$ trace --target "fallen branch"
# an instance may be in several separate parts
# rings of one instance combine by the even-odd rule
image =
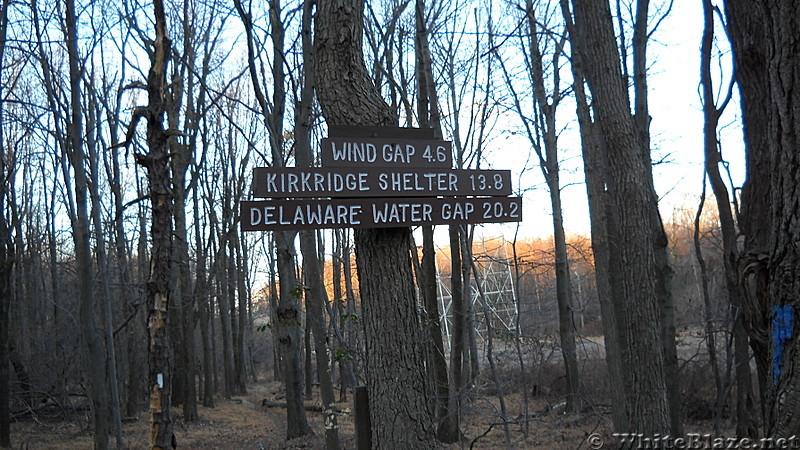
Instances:
[[[287,404],[284,402],[276,402],[265,399],[263,399],[261,405],[262,408],[286,408]],[[304,410],[312,412],[324,412],[323,406],[318,404],[304,404]],[[348,414],[351,412],[349,408],[340,408],[337,406],[333,405],[332,408],[335,414]]]

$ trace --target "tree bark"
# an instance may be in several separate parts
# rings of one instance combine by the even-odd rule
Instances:
[[[641,155],[644,162],[645,181],[650,197],[650,226],[653,239],[656,277],[656,295],[658,300],[661,340],[664,356],[664,365],[667,400],[669,405],[670,431],[675,436],[683,435],[681,394],[680,390],[679,363],[677,353],[674,304],[672,293],[672,279],[673,273],[670,263],[668,238],[664,229],[658,206],[658,197],[654,186],[650,145],[649,125],[651,120],[648,103],[647,66],[647,44],[651,33],[648,29],[650,0],[637,0],[633,31],[632,49],[633,53],[634,123],[641,147]]]
[[[454,397],[456,390],[451,388],[449,379],[440,319],[439,303],[437,294],[436,255],[434,244],[434,226],[426,226],[421,228],[423,236],[422,255],[418,277],[419,288],[425,307],[427,328],[430,338],[428,349],[429,371],[434,382],[433,390],[435,397],[435,420],[439,425],[437,431],[437,439],[444,443],[456,443],[460,436],[458,410],[450,407],[458,407]],[[418,89],[417,111],[420,128],[433,128],[434,138],[443,139],[437,89],[434,77],[430,50],[428,24],[425,15],[425,0],[415,0],[415,64]]]
[[[770,166],[770,151],[768,61],[769,44],[767,40],[765,3],[761,2],[725,1],[728,35],[730,39],[736,69],[734,75],[738,85],[745,143],[746,179],[741,192],[741,216],[739,220],[740,230],[744,237],[744,243],[737,266],[742,287],[742,322],[747,331],[756,364],[759,389],[761,421],[765,429],[767,424],[766,397],[768,389],[767,377],[769,370],[769,302],[767,290],[768,280],[767,266],[772,229]]]
[[[9,223],[8,211],[12,206],[7,201],[13,201],[13,197],[8,199],[9,187],[7,180],[13,180],[14,166],[7,163],[6,143],[4,128],[0,126],[0,447],[11,447],[10,428],[10,412],[9,407],[10,395],[9,340],[10,311],[12,295],[12,275],[15,258],[14,245],[11,233],[12,228]],[[3,0],[0,6],[0,80],[3,80],[3,69],[5,65],[5,56],[9,0]],[[5,102],[0,101],[0,119],[4,117]],[[0,98],[5,98],[5,87],[0,83]]]
[[[300,243],[304,269],[309,288],[306,293],[307,311],[307,319],[310,323],[312,330],[321,398],[323,406],[326,449],[333,450],[341,448],[338,420],[335,411],[335,393],[332,378],[327,341],[328,335],[325,322],[324,305],[328,303],[327,293],[324,282],[324,276],[317,246],[316,232],[312,230],[305,230],[300,233]],[[312,31],[312,11],[315,0],[304,0],[303,5],[302,33],[303,67],[303,81],[295,115],[295,147],[296,163],[298,167],[311,167],[313,159],[311,147],[311,134],[313,99],[313,91],[316,80],[316,73],[314,62]]]
[[[151,64],[147,79],[148,107],[136,108],[126,142],[129,146],[139,118],[147,118],[147,128],[146,133],[148,154],[136,154],[137,162],[147,170],[152,215],[150,232],[151,236],[150,274],[147,282],[149,347],[148,355],[151,425],[150,446],[154,449],[162,449],[176,446],[171,413],[172,376],[169,332],[170,280],[172,275],[173,229],[173,206],[171,178],[169,171],[169,155],[168,140],[171,133],[164,129],[163,121],[166,109],[168,87],[167,82],[167,68],[170,60],[171,42],[167,34],[166,16],[162,0],[154,0],[154,13],[156,37],[152,43]]]
[[[607,166],[604,145],[599,134],[599,128],[592,120],[589,102],[585,89],[584,63],[579,52],[572,51],[573,88],[576,96],[578,122],[580,127],[581,142],[590,218],[595,277],[603,327],[608,375],[611,380],[623,380],[622,355],[622,345],[617,316],[617,305],[620,294],[618,279],[620,269],[611,265],[616,263],[611,254],[611,232],[614,228],[610,225],[610,202],[606,188]],[[611,383],[612,411],[612,418],[614,429],[620,431],[628,429],[624,382]],[[575,27],[567,0],[561,0],[560,4],[570,38],[574,40],[581,30]]]
[[[93,267],[91,255],[90,230],[88,199],[88,181],[86,171],[86,157],[83,136],[83,113],[81,104],[82,62],[79,58],[78,51],[77,15],[74,0],[68,0],[65,7],[66,41],[69,58],[69,73],[71,92],[71,120],[69,126],[69,148],[65,149],[69,154],[75,177],[75,198],[76,214],[73,218],[73,238],[78,269],[80,303],[79,314],[83,338],[87,346],[86,364],[89,368],[89,390],[95,427],[94,438],[95,449],[104,449],[109,447],[108,436],[110,430],[108,389],[102,340],[97,330],[93,283]]]
[[[424,364],[424,335],[419,320],[411,270],[409,247],[410,230],[405,228],[355,230],[356,251],[366,345],[366,372],[373,448],[433,448],[435,444],[432,416],[427,399],[427,380]],[[319,101],[329,125],[370,125],[387,126],[396,125],[397,119],[369,79],[363,62],[362,43],[364,2],[359,0],[336,0],[319,4],[315,33],[315,44]]]
[[[720,106],[716,105],[715,92],[711,72],[714,22],[713,4],[708,0],[703,0],[704,28],[701,49],[701,83],[704,118],[704,139],[705,171],[715,197],[722,235],[724,276],[730,304],[737,311],[741,310],[742,286],[739,282],[738,263],[740,258],[738,244],[738,234],[728,191],[718,166],[723,162],[717,134],[718,121],[730,98],[730,93],[722,100]],[[737,436],[754,438],[758,438],[758,431],[751,415],[753,408],[752,385],[747,338],[742,325],[741,315],[737,314],[738,319],[734,323],[735,364],[737,392],[736,415],[736,424]]]
[[[648,373],[623,371],[623,379],[628,390],[627,395],[628,428],[649,435],[669,433],[669,408],[666,391],[664,354],[660,324],[658,296],[656,290],[656,271],[651,216],[653,199],[646,177],[646,169],[641,156],[643,149],[630,113],[627,85],[620,69],[620,58],[616,45],[610,10],[607,3],[575,0],[575,28],[582,30],[573,39],[573,45],[585,65],[586,79],[591,90],[595,116],[607,155],[607,185],[616,239],[611,240],[611,248],[617,251],[621,265],[620,282],[622,307],[618,312],[620,336],[623,342],[623,367],[648,367]]]

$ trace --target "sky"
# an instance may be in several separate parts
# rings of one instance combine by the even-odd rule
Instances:
[[[702,29],[702,7],[699,1],[676,1],[673,10],[653,35],[648,50],[648,58],[651,64],[649,72],[649,98],[654,161],[664,158],[664,162],[654,167],[654,178],[663,220],[669,221],[676,208],[688,208],[695,211],[702,187],[703,165],[702,131],[703,121],[699,93],[699,52]],[[589,235],[589,217],[582,169],[579,158],[580,150],[562,139],[565,172],[562,176],[562,197],[564,204],[565,227],[568,234]],[[541,181],[538,167],[533,167],[537,174],[524,175],[517,186],[534,185],[533,189],[523,193],[523,219],[518,232],[519,237],[544,238],[552,235],[552,216],[547,192]],[[741,131],[738,120],[738,103],[732,100],[720,122],[724,158],[729,161],[735,186],[741,186],[744,179],[744,158]],[[511,240],[515,233],[516,224],[492,224],[481,226],[475,233],[486,237],[501,236]],[[493,168],[514,170],[519,163],[496,155]],[[729,79],[722,74],[725,87]]]

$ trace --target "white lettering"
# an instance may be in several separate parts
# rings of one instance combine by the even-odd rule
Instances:
[[[269,173],[271,174],[267,174],[267,181],[266,179],[267,187],[267,192],[274,192],[278,191],[276,184],[276,182],[277,174],[273,173]]]
[[[251,207],[250,210],[250,224],[253,225],[258,225],[261,223],[262,217],[261,210],[258,208]]]

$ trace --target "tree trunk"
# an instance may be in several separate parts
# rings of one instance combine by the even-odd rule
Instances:
[[[768,280],[767,264],[773,225],[773,218],[771,208],[770,157],[769,100],[770,96],[768,58],[770,44],[767,40],[766,10],[764,2],[751,2],[731,0],[725,2],[728,32],[736,68],[735,75],[739,91],[746,153],[746,179],[741,192],[741,214],[739,225],[744,238],[744,245],[737,266],[740,276],[739,283],[743,286],[742,307],[742,322],[748,334],[757,369],[760,403],[761,422],[767,427],[766,396],[770,388],[767,382],[767,375],[769,371],[769,302],[767,290]]]
[[[9,407],[10,395],[9,340],[10,311],[12,295],[12,275],[15,259],[14,246],[9,223],[8,211],[14,207],[6,202],[15,200],[8,198],[9,186],[6,180],[13,180],[14,165],[8,166],[8,161],[13,161],[14,157],[7,159],[4,128],[0,126],[0,447],[11,447],[10,430],[10,412]],[[3,0],[0,6],[0,80],[2,80],[3,70],[5,66],[5,56],[9,0]],[[0,102],[0,118],[4,117],[4,102]],[[4,86],[0,85],[0,98],[5,98],[5,91]]]
[[[796,38],[800,3],[795,0],[775,0],[766,2],[767,39],[770,44],[768,79],[769,92],[768,119],[770,162],[770,182],[772,223],[769,267],[770,349],[771,367],[768,381],[771,385],[768,395],[768,437],[788,438],[800,432],[800,370],[800,339],[798,335],[798,299],[800,294],[800,250],[796,245],[800,238],[800,230],[797,226],[799,210],[797,206],[800,201],[800,163],[797,157],[800,138],[800,42]]]
[[[147,141],[148,153],[144,155],[137,154],[137,162],[147,169],[152,216],[150,233],[151,237],[150,274],[146,284],[148,293],[149,367],[149,380],[151,423],[150,446],[156,450],[176,446],[171,413],[172,378],[169,333],[170,280],[172,275],[173,223],[172,185],[169,170],[169,149],[167,143],[170,133],[164,129],[163,120],[166,109],[167,70],[171,49],[171,42],[167,35],[166,17],[163,0],[154,0],[154,13],[156,37],[152,44],[151,63],[147,80],[148,106],[144,109],[136,108],[126,144],[130,144],[138,120],[143,117],[147,119]]]
[[[620,334],[623,344],[622,360],[625,367],[648,367],[648,371],[635,377],[628,371],[622,371],[626,387],[627,429],[634,429],[646,435],[669,434],[669,406],[666,393],[664,352],[662,346],[658,297],[656,290],[656,271],[651,216],[653,198],[646,179],[646,170],[642,158],[642,146],[630,113],[627,85],[620,69],[620,59],[616,46],[610,11],[607,3],[578,0],[574,2],[576,35],[572,35],[573,45],[586,71],[586,79],[591,90],[595,116],[607,155],[607,187],[611,204],[609,219],[614,219],[614,236],[610,248],[619,253],[615,257],[612,253],[612,268],[616,257],[621,263],[620,282],[622,307],[617,310]],[[607,335],[614,330],[605,330]]]
[[[705,170],[716,200],[720,226],[722,233],[724,275],[730,304],[737,311],[741,309],[742,302],[741,284],[739,283],[738,262],[740,258],[738,246],[738,234],[727,188],[719,169],[722,158],[717,133],[719,119],[730,98],[730,92],[719,107],[715,103],[715,93],[711,72],[714,20],[713,6],[709,0],[703,0],[704,28],[701,50],[701,83],[704,118],[704,138]],[[751,415],[753,407],[751,374],[747,344],[747,336],[744,332],[741,319],[734,322],[734,336],[737,395],[736,412],[736,424],[737,436],[753,438],[758,438],[758,431]]]
[[[73,219],[73,238],[75,246],[75,255],[78,266],[79,289],[80,303],[79,314],[83,338],[87,346],[87,356],[85,362],[88,368],[89,384],[89,394],[91,402],[95,427],[94,442],[95,449],[104,449],[109,447],[108,436],[110,429],[108,387],[105,368],[105,361],[103,345],[96,323],[95,312],[93,269],[91,254],[90,229],[88,202],[88,182],[85,165],[86,158],[83,139],[84,128],[81,101],[82,62],[79,58],[78,51],[77,15],[74,0],[68,0],[65,7],[66,41],[68,51],[71,92],[71,120],[69,134],[69,146],[70,162],[74,170],[76,215]]]
[[[677,437],[683,435],[682,416],[681,412],[682,406],[680,387],[679,366],[677,351],[674,311],[674,302],[672,294],[672,280],[673,272],[670,264],[668,238],[664,229],[658,207],[658,197],[654,186],[650,148],[649,124],[651,120],[648,103],[647,68],[647,45],[650,33],[648,26],[650,0],[637,0],[633,30],[632,48],[633,52],[634,123],[641,147],[641,155],[644,162],[644,172],[646,187],[650,192],[650,217],[656,276],[656,295],[658,300],[661,340],[664,357],[664,368],[667,400],[669,408],[670,424],[670,432]]]
[[[302,394],[302,372],[300,362],[300,336],[301,314],[299,306],[299,288],[295,272],[294,233],[284,232],[275,232],[276,258],[280,288],[280,298],[275,313],[276,333],[280,355],[283,359],[283,373],[287,393],[287,435],[289,439],[307,434],[310,430],[306,420]],[[273,82],[272,105],[268,104],[259,80],[251,11],[245,10],[240,0],[235,0],[234,4],[244,24],[248,53],[248,67],[255,94],[269,134],[272,163],[274,167],[283,167],[284,149],[283,127],[286,101],[284,63],[284,26],[280,16],[281,10],[281,0],[269,0],[269,16],[274,63],[272,67]]]
[[[333,450],[341,448],[338,421],[334,409],[335,395],[328,353],[327,339],[328,335],[325,323],[324,306],[328,301],[323,272],[317,245],[316,233],[312,230],[303,230],[300,235],[300,243],[306,280],[309,286],[306,296],[307,319],[310,323],[312,330],[321,398],[323,407],[326,449]],[[313,97],[313,89],[316,79],[311,31],[313,0],[307,0],[303,2],[302,38],[303,60],[303,83],[301,87],[300,100],[297,105],[295,116],[296,162],[298,167],[311,167],[313,159],[310,140],[311,136]]]
[[[561,87],[558,83],[560,78],[556,77],[551,81],[555,83],[549,94],[545,83],[546,66],[537,36],[540,26],[534,12],[534,3],[530,0],[526,0],[526,18],[529,35],[526,49],[530,54],[527,70],[529,80],[532,84],[536,115],[535,121],[540,124],[533,130],[526,125],[527,136],[539,158],[540,167],[547,184],[553,218],[553,230],[555,257],[556,291],[559,320],[559,333],[567,384],[566,412],[574,412],[580,409],[580,393],[579,374],[574,324],[569,263],[561,199],[558,136],[559,131],[556,127],[556,113],[561,100]],[[523,122],[527,124],[526,115],[504,65],[500,64],[504,70],[508,84],[514,96],[516,110]],[[557,68],[564,37],[555,44],[552,66]]]
[[[301,287],[297,281],[295,271],[295,257],[292,243],[294,235],[287,232],[276,232],[277,263],[280,283],[280,299],[276,311],[276,332],[283,359],[283,374],[285,382],[287,405],[287,439],[297,438],[310,432],[303,406],[303,375],[300,362],[300,347],[302,343],[300,334],[301,314],[299,303],[300,291]]]
[[[247,281],[245,274],[246,271],[245,262],[243,258],[242,243],[238,232],[234,232],[233,239],[235,262],[234,267],[236,276],[238,299],[237,317],[238,329],[236,345],[239,356],[236,372],[235,384],[236,390],[239,395],[245,395],[247,392],[247,364],[248,356],[246,343],[248,339],[247,332],[250,326],[248,318],[248,309],[247,305],[249,300]]]
[[[423,237],[422,256],[418,276],[419,289],[425,306],[427,328],[430,338],[428,349],[429,370],[433,381],[433,390],[435,397],[435,420],[439,425],[436,438],[442,443],[453,443],[458,441],[460,434],[458,423],[458,412],[449,406],[456,405],[454,395],[456,391],[450,387],[441,328],[436,273],[436,255],[434,243],[434,230],[432,226],[424,226],[422,230]],[[425,17],[425,7],[424,0],[415,0],[415,61],[418,90],[417,104],[419,125],[422,129],[432,127],[434,131],[434,138],[442,139],[440,110],[430,51],[428,27]]]
[[[714,326],[714,319],[709,289],[709,279],[707,267],[705,260],[703,256],[700,238],[701,228],[701,218],[705,201],[706,190],[704,176],[704,184],[697,212],[695,216],[693,238],[695,255],[700,271],[701,294],[704,306],[705,331],[706,337],[706,345],[709,361],[714,379],[716,392],[713,418],[715,435],[720,435],[722,428],[722,419],[724,394],[719,367],[717,353],[716,334]]]
[[[435,443],[431,412],[427,400],[427,379],[425,370],[424,337],[418,315],[409,254],[410,229],[404,228],[355,230],[356,254],[365,331],[367,384],[373,448],[433,448]],[[363,62],[362,45],[364,3],[359,0],[341,0],[333,2],[324,2],[319,5],[315,34],[315,44],[319,101],[329,125],[395,125],[397,120],[369,79]]]
[[[233,380],[233,351],[230,308],[231,299],[230,284],[228,279],[231,275],[228,270],[229,266],[227,262],[228,256],[226,252],[227,244],[227,235],[221,239],[217,260],[217,269],[219,277],[219,288],[220,294],[217,299],[217,307],[219,312],[220,322],[220,328],[222,336],[222,359],[223,373],[222,394],[224,398],[230,399],[234,392],[232,380]]]
[[[116,346],[113,334],[113,318],[110,279],[110,271],[106,248],[106,240],[103,234],[99,185],[99,174],[100,170],[97,147],[98,143],[93,133],[89,133],[87,146],[91,177],[89,188],[92,207],[91,218],[94,230],[97,237],[96,256],[100,270],[101,286],[102,292],[100,306],[102,321],[101,334],[105,342],[107,379],[110,397],[110,412],[113,422],[114,432],[118,449],[125,446],[122,434],[122,427],[120,407],[120,399],[117,370]],[[96,102],[90,102],[89,109],[89,117],[91,128],[97,130]]]
[[[9,407],[10,395],[9,340],[10,310],[12,294],[12,282],[11,277],[14,261],[14,246],[6,219],[5,212],[5,182],[0,188],[0,447],[11,447],[10,430],[10,414]],[[5,174],[5,164],[0,162],[0,174]],[[0,161],[4,161],[4,150],[0,150]],[[2,131],[0,131],[0,149],[3,145]]]
[[[176,316],[178,322],[174,328],[180,328],[181,340],[174,345],[181,351],[176,352],[176,359],[180,361],[179,367],[176,367],[176,374],[180,374],[180,384],[176,384],[175,389],[178,396],[177,389],[182,388],[179,396],[183,409],[184,420],[190,422],[198,419],[195,382],[195,349],[194,330],[196,321],[195,316],[194,292],[191,287],[191,275],[189,257],[186,211],[186,173],[191,157],[191,146],[182,144],[176,143],[171,146],[173,152],[172,165],[175,237],[174,244],[175,264],[178,274],[177,305],[173,310],[180,313]]]

